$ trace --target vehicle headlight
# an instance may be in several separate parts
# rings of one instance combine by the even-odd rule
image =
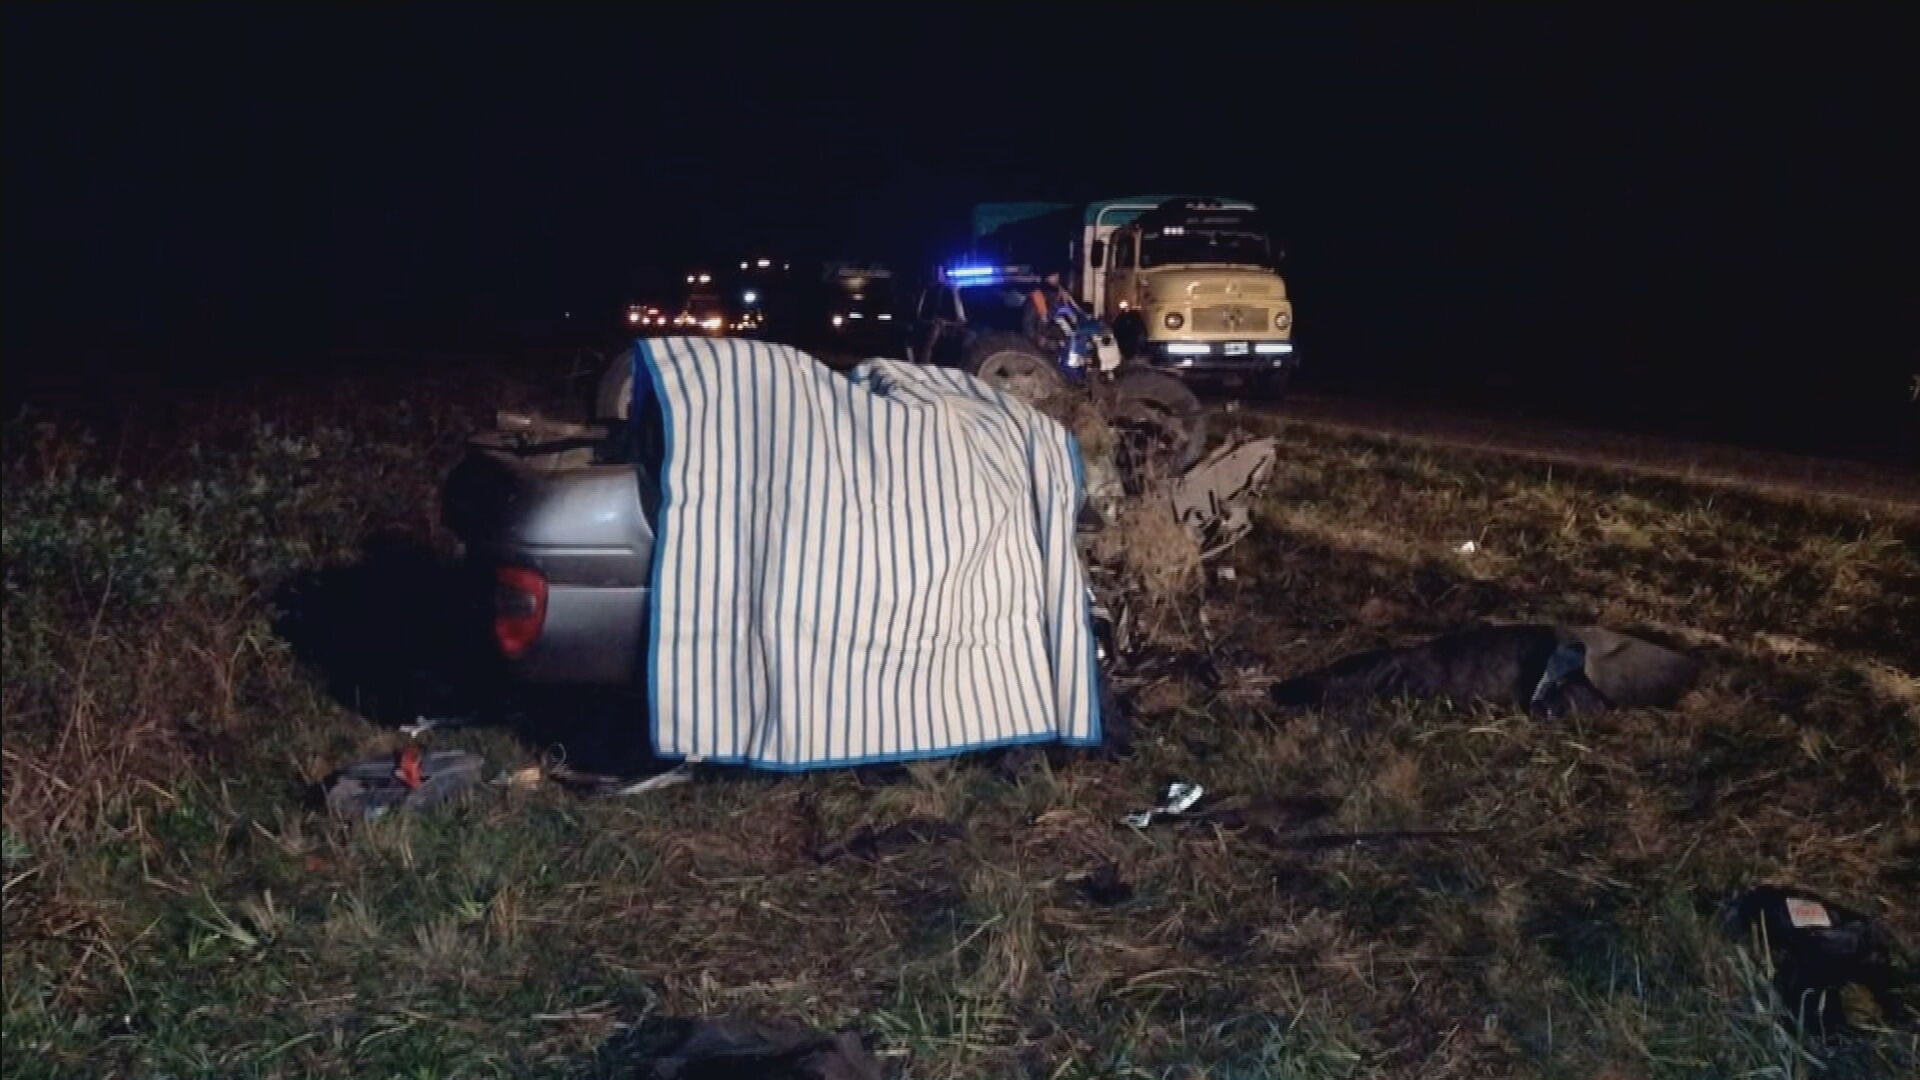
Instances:
[[[839,327],[843,325],[844,321],[843,316],[837,314],[832,316],[831,323],[834,327]]]
[[[1184,326],[1185,320],[1184,314],[1176,311],[1166,313],[1163,320],[1166,328],[1172,330],[1179,330]]]
[[[1290,328],[1291,322],[1291,314],[1289,310],[1280,310],[1274,316],[1274,327],[1278,330],[1284,331]]]

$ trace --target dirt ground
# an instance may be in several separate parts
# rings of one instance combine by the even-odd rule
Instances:
[[[550,783],[496,788],[434,815],[343,825],[312,803],[311,786],[339,763],[396,748],[395,721],[499,705],[454,643],[434,490],[467,433],[500,406],[541,399],[544,375],[458,370],[207,397],[113,429],[30,412],[8,425],[5,444],[4,1038],[7,1076],[626,1076],[619,1034],[649,1016],[745,1013],[862,1034],[900,1077],[1907,1077],[1920,1065],[1913,1023],[1868,1013],[1846,1034],[1781,1025],[1763,959],[1721,931],[1719,906],[1755,883],[1790,882],[1858,908],[1920,942],[1920,528],[1900,515],[1337,430],[1324,423],[1241,415],[1285,447],[1257,532],[1176,602],[1146,606],[1140,626],[1160,657],[1121,686],[1127,741],[1094,753],[984,756],[906,767],[776,777],[721,771],[642,797],[589,800]],[[1352,650],[1507,619],[1598,623],[1676,643],[1707,665],[1702,682],[1679,706],[1549,721],[1495,706],[1402,701],[1319,710],[1272,706],[1269,684]],[[480,752],[503,773],[635,739],[631,706],[602,700],[539,704],[429,741]],[[1118,823],[1178,779],[1206,786],[1198,817],[1137,830]],[[1316,838],[1382,830],[1446,831],[1439,839],[1328,843]],[[317,651],[289,609],[354,630]]]

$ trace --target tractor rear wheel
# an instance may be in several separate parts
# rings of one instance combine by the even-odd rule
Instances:
[[[1178,475],[1199,461],[1206,450],[1208,427],[1207,411],[1192,390],[1179,380],[1161,372],[1137,369],[1123,372],[1113,382],[1108,392],[1110,400],[1107,410],[1115,427],[1122,432],[1126,472]]]
[[[963,365],[969,373],[1029,404],[1040,404],[1063,387],[1065,380],[1051,359],[1041,353],[1037,346],[1016,335],[1002,334],[982,337],[969,348]]]

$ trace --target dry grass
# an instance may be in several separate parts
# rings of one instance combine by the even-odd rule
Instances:
[[[491,792],[432,817],[343,826],[304,805],[301,790],[327,763],[391,746],[396,737],[335,701],[272,634],[266,597],[283,576],[350,554],[365,533],[395,524],[430,534],[431,490],[463,427],[502,404],[498,389],[447,390],[427,419],[393,424],[369,403],[425,394],[363,384],[298,407],[209,410],[191,436],[232,446],[221,467],[143,469],[138,499],[49,484],[60,468],[130,486],[112,451],[9,433],[6,518],[4,1029],[9,1076],[582,1075],[608,1036],[649,1013],[749,1012],[873,1033],[892,1068],[909,1077],[1907,1076],[1920,1058],[1911,1030],[1802,1042],[1770,1020],[1765,975],[1714,928],[1713,906],[1747,883],[1795,880],[1885,917],[1897,934],[1919,943],[1920,751],[1912,684],[1920,668],[1920,535],[1869,516],[1282,427],[1283,465],[1256,536],[1232,551],[1233,582],[1176,576],[1164,600],[1207,628],[1213,656],[1133,689],[1134,741],[1129,756],[1014,757],[797,777],[717,775],[633,801],[585,801],[552,788]],[[1283,714],[1240,683],[1306,668],[1349,650],[1493,618],[1598,621],[1691,641],[1712,672],[1684,707],[1558,722],[1413,704]],[[1196,779],[1239,815],[1127,830],[1116,819],[1150,802],[1169,779]],[[1291,842],[1305,831],[1502,828],[1456,841],[1308,851]],[[545,749],[493,728],[435,736],[517,768]],[[1300,821],[1273,800],[1312,793],[1334,801],[1325,818]],[[257,512],[288,523],[269,544],[236,527]],[[865,827],[872,842],[818,858]],[[226,486],[193,497],[189,477]]]
[[[1151,621],[1190,600],[1202,578],[1201,549],[1193,535],[1175,519],[1171,502],[1161,497],[1128,499],[1114,519],[1094,539],[1091,556],[1103,566],[1112,568],[1124,580],[1135,584],[1148,609],[1145,613]]]

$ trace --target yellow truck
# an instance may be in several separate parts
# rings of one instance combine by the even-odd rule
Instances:
[[[975,240],[983,249],[1045,269],[1058,269],[1084,305],[1111,326],[1126,359],[1191,380],[1236,384],[1270,394],[1283,390],[1298,362],[1292,339],[1293,312],[1285,281],[1276,270],[1280,257],[1252,203],[1221,197],[1150,195],[1105,200],[1080,208],[1053,204],[1001,204],[975,208]]]

